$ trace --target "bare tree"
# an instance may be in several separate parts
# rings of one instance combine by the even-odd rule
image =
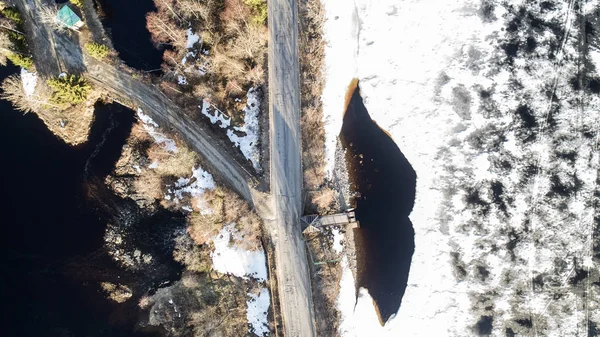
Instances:
[[[7,34],[0,32],[0,64],[4,67],[7,63],[7,55],[12,52],[11,51],[12,44]]]
[[[214,8],[214,0],[210,0],[202,2],[198,0],[176,0],[180,12],[184,17],[189,18],[193,17],[197,19],[202,19],[207,21],[212,12],[211,8]]]
[[[19,75],[11,75],[3,81],[1,87],[2,91],[0,97],[9,101],[15,106],[15,108],[26,113],[34,111],[38,111],[44,106],[58,107],[56,105],[49,103],[50,96],[42,85],[35,93],[28,95],[25,92],[22,80]]]
[[[18,30],[16,24],[11,20],[5,17],[0,17],[0,28],[1,28],[12,31],[16,33],[24,35],[24,33]]]
[[[264,57],[267,40],[267,32],[265,27],[252,24],[248,24],[244,22],[244,23],[235,27],[235,31],[236,37],[229,48],[231,50],[230,55],[233,57],[241,59],[247,58],[253,60],[257,63],[261,63]]]
[[[38,12],[38,19],[43,23],[49,25],[52,29],[60,31],[68,28],[58,17],[58,7],[55,5],[42,5]]]
[[[154,0],[154,3],[158,11],[159,12],[163,12],[167,14],[169,16],[173,18],[178,20],[183,21],[183,18],[178,14],[178,10],[175,6],[176,1],[172,0]]]
[[[170,44],[175,47],[185,49],[187,40],[185,31],[172,22],[170,18],[166,15],[164,11],[160,12],[152,12],[147,15],[147,27],[151,34],[153,42],[157,44]]]

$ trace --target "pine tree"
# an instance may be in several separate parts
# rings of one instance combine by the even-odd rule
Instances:
[[[47,81],[48,86],[53,89],[52,101],[59,104],[63,104],[67,103],[74,104],[78,104],[84,101],[92,88],[83,77],[72,74],[52,78]]]
[[[109,52],[109,50],[108,46],[102,44],[91,42],[92,43],[87,43],[86,42],[85,47],[88,53],[94,58],[98,60],[101,60],[107,56]]]

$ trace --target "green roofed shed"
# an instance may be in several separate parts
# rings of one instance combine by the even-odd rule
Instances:
[[[80,28],[84,24],[80,17],[67,5],[64,5],[58,12],[58,18],[63,24],[69,28],[76,29]]]

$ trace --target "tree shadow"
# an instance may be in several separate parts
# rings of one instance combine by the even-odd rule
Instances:
[[[357,219],[360,223],[360,228],[354,229],[357,259],[357,294],[360,287],[366,288],[373,299],[382,325],[399,310],[407,284],[411,261],[415,246],[413,226],[408,217],[414,205],[416,184],[416,173],[391,137],[372,120],[364,104],[358,88],[358,83],[355,79],[350,86],[346,98],[346,108],[341,134],[342,143],[346,151],[346,160],[348,164],[352,190],[357,191],[359,195],[355,198]]]

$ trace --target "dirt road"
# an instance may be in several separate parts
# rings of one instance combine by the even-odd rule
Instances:
[[[274,200],[275,232],[274,238],[280,300],[285,337],[306,337],[315,336],[313,309],[310,278],[308,270],[306,251],[301,235],[300,220],[302,209],[302,176],[300,118],[299,73],[297,31],[297,3],[293,0],[268,0],[270,37],[269,44],[269,80],[271,164],[271,189]]]
[[[184,140],[187,144],[201,155],[204,160],[202,164],[225,183],[247,200],[253,202],[260,214],[268,218],[270,211],[265,194],[254,190],[255,180],[251,171],[234,157],[233,151],[238,151],[229,144],[225,144],[219,139],[211,134],[210,130],[195,122],[180,108],[168,99],[161,91],[150,84],[134,78],[126,72],[106,63],[87,57],[80,47],[76,34],[67,32],[57,33],[37,19],[37,11],[45,1],[39,0],[13,0],[24,15],[25,26],[34,57],[34,61],[39,75],[45,78],[55,76],[64,71],[73,72],[87,71],[86,76],[97,88],[101,88],[113,98],[128,106],[140,108],[164,129],[172,131]]]
[[[26,29],[32,48],[36,67],[41,77],[51,77],[63,72],[86,72],[86,77],[96,86],[125,105],[140,108],[164,129],[175,133],[203,157],[202,165],[223,182],[253,204],[271,232],[275,243],[277,273],[285,337],[308,337],[315,336],[312,300],[306,253],[300,227],[302,182],[300,123],[299,75],[297,41],[297,3],[292,0],[279,0],[269,1],[269,22],[271,38],[269,44],[271,179],[272,198],[255,189],[253,173],[232,154],[236,149],[211,135],[211,131],[194,121],[181,109],[167,98],[161,91],[150,84],[132,77],[126,71],[89,57],[81,50],[76,34],[56,32],[35,18],[43,0],[13,0],[24,15]]]
[[[41,77],[48,77],[57,75],[63,72],[77,73],[84,71],[83,57],[82,52],[78,45],[78,38],[77,34],[67,30],[58,34],[47,24],[43,24],[39,18],[39,9],[47,3],[41,0],[12,0],[24,17],[25,29],[27,35],[30,48],[33,54],[37,72]]]

